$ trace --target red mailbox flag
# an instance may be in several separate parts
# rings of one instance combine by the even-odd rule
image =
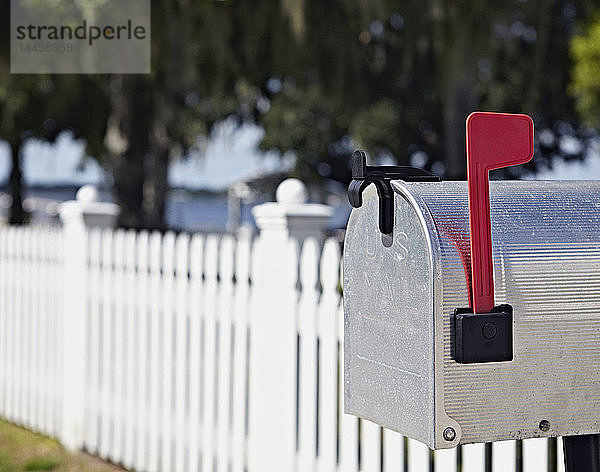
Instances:
[[[494,291],[489,190],[489,170],[527,163],[533,157],[534,145],[534,128],[532,119],[528,115],[482,112],[473,112],[467,119],[466,125],[467,131],[466,136],[470,232],[472,283],[472,307],[474,313],[489,313],[494,306]]]

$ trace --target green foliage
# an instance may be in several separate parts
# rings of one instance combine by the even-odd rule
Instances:
[[[571,45],[571,51],[574,63],[572,74],[572,79],[569,90],[574,97],[577,111],[587,125],[600,129],[600,16],[596,18],[580,35],[573,38]]]
[[[314,85],[304,89],[300,89],[290,86],[288,90],[274,98],[271,104],[271,109],[264,117],[262,122],[267,132],[261,144],[262,149],[276,148],[283,152],[291,150],[300,158],[296,171],[299,177],[311,181],[319,177],[316,168],[319,162],[327,160],[327,148],[329,144],[335,141],[340,134],[340,125],[336,117],[334,105],[323,93],[318,86]]]
[[[389,99],[383,99],[378,102],[359,111],[356,115],[349,128],[350,135],[356,140],[358,145],[369,152],[372,156],[376,157],[382,153],[389,154],[398,149],[398,136],[400,133],[400,114],[398,110],[398,105]]]
[[[316,85],[329,103],[317,113],[335,113],[321,116],[340,126],[332,129],[331,141],[320,148],[321,160],[340,165],[338,175],[349,177],[343,159],[333,159],[341,150],[335,143],[348,142],[348,137],[375,155],[391,153],[400,164],[407,164],[411,155],[423,150],[429,158],[424,167],[429,168],[438,161],[444,161],[448,177],[464,177],[464,118],[475,109],[528,113],[534,115],[538,130],[549,129],[558,135],[574,128],[562,126],[574,120],[573,105],[565,91],[570,63],[567,44],[576,21],[585,18],[592,5],[588,0],[541,0],[494,2],[473,1],[441,2],[426,0],[417,4],[396,1],[358,2],[343,0],[327,3],[317,0],[294,2],[296,16],[300,10],[304,16],[304,34],[300,39],[283,17],[277,32],[278,41],[271,42],[262,63],[271,75],[306,91]],[[280,92],[273,92],[263,85],[263,89],[273,103],[262,122],[266,130],[263,146],[296,151],[300,168],[313,159],[315,151],[289,147],[294,141],[275,136],[281,131],[282,106],[297,106],[294,101],[278,99]],[[563,152],[555,141],[553,146],[540,145],[534,165]],[[314,134],[315,120],[298,121],[295,135]]]

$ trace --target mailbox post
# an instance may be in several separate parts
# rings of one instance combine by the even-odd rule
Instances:
[[[358,151],[353,158],[353,179],[348,196],[354,208],[348,225],[344,256],[345,362],[345,410],[428,444],[432,449],[449,448],[462,444],[512,439],[564,436],[566,472],[600,471],[600,277],[600,183],[589,182],[488,182],[489,170],[528,162],[533,156],[533,123],[529,116],[475,112],[467,120],[467,182],[441,182],[435,176],[405,167],[367,167],[364,153]]]

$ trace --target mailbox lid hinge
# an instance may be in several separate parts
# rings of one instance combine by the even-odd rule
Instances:
[[[439,182],[441,178],[422,169],[406,166],[367,166],[366,161],[366,156],[365,152],[358,150],[353,153],[351,165],[352,169],[352,180],[349,187],[348,194],[350,204],[355,208],[362,207],[362,192],[371,183],[375,184],[379,198],[379,228],[382,234],[389,234],[393,232],[394,210],[394,193],[391,184],[391,180],[401,180],[409,182]]]

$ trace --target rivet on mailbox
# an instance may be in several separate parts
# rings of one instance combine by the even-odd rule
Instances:
[[[467,118],[467,182],[440,181],[436,176],[407,167],[367,167],[364,152],[354,153],[349,198],[354,208],[348,224],[344,252],[344,276],[345,412],[358,415],[429,445],[433,449],[449,448],[462,444],[537,437],[596,435],[600,430],[600,182],[488,181],[490,170],[529,162],[533,155],[533,121],[526,115],[475,112]],[[579,436],[578,443],[565,439],[565,445],[578,445],[590,452],[599,436]]]

